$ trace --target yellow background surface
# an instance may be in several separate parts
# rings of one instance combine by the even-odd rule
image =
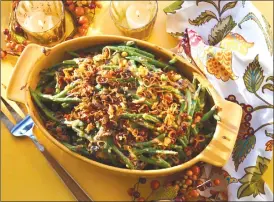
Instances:
[[[41,200],[46,201],[69,201],[74,200],[74,198],[52,169],[45,159],[30,140],[25,138],[16,138],[12,136],[2,122],[1,124],[1,200],[5,201],[12,200],[29,201],[33,200],[37,201]],[[113,200],[121,200],[126,194],[126,189],[120,188],[119,184],[124,181],[126,187],[130,187],[131,183],[126,178],[115,176],[110,180],[105,173],[99,173],[91,179],[87,177],[90,172],[97,172],[92,170],[87,170],[87,166],[77,160],[66,157],[66,163],[62,158],[62,153],[58,154],[58,150],[52,146],[51,150],[58,161],[70,171],[78,171],[78,173],[74,173],[73,177],[86,189],[94,189],[96,190],[92,196],[95,200],[103,200],[111,197],[109,195],[110,193]],[[149,41],[169,49],[176,46],[177,42],[174,38],[170,36],[165,32],[166,22],[165,14],[161,10],[171,2],[159,1],[159,10],[158,17],[152,35]],[[106,9],[104,9],[99,12],[93,25],[95,29],[90,30],[89,35],[101,33],[108,34],[120,34],[112,22]],[[253,2],[265,16],[273,27],[273,1],[261,2]],[[273,191],[273,162],[272,160],[264,178]],[[11,72],[11,67],[5,69],[1,67],[1,82],[7,84],[9,75]],[[2,0],[1,19],[1,27],[7,20],[8,14]],[[44,144],[49,144],[41,137],[39,137]],[[111,188],[113,191],[109,192],[107,190]]]

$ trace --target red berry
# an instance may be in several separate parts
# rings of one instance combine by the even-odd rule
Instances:
[[[205,186],[201,186],[198,188],[200,191],[204,191],[205,190]]]
[[[134,188],[129,188],[127,192],[129,196],[132,196],[134,191]]]
[[[188,176],[192,176],[193,174],[194,173],[190,170],[187,170],[186,175]]]
[[[84,27],[79,27],[78,29],[78,33],[82,36],[86,34],[87,30],[87,29],[82,28]]]
[[[134,191],[133,194],[133,195],[135,198],[139,198],[140,197],[140,193],[138,191]]]
[[[80,37],[80,36],[81,35],[77,34],[73,36],[74,39]]]
[[[82,7],[76,7],[75,12],[76,15],[79,16],[83,16],[85,12],[84,13],[84,8]]]
[[[197,175],[193,175],[192,178],[194,181],[198,179]]]
[[[191,169],[194,175],[199,175],[200,173],[200,168],[199,167],[195,165],[195,167],[194,165]]]
[[[9,30],[7,29],[6,29],[3,31],[4,35],[8,35],[9,34]]]
[[[188,179],[185,181],[185,184],[189,186],[192,185],[192,180]]]
[[[142,184],[145,184],[146,182],[146,178],[139,178],[139,182]]]
[[[13,50],[15,48],[16,44],[15,42],[11,41],[6,44],[7,48],[9,48]]]
[[[18,52],[22,52],[24,50],[24,46],[20,44],[18,44],[15,46],[15,50]]]
[[[236,101],[236,97],[233,95],[229,95],[228,98],[229,101]]]
[[[160,182],[157,180],[152,180],[150,186],[151,184],[151,189],[153,190],[157,190],[160,186]]]
[[[7,54],[7,52],[2,50],[1,51],[1,59],[5,58]]]
[[[194,198],[198,198],[200,195],[198,191],[196,190],[191,190],[189,193],[190,196]]]
[[[218,192],[214,190],[210,190],[210,194],[214,196],[215,196],[219,193]]]
[[[208,187],[212,187],[212,181],[211,183],[210,181],[206,183],[207,188]]]
[[[85,29],[88,29],[89,28],[89,24],[87,23],[86,23],[81,26],[81,27]]]
[[[82,25],[88,23],[89,21],[87,17],[85,16],[81,16],[78,21],[78,23]]]
[[[216,186],[220,185],[221,181],[219,179],[215,179],[213,182],[215,186],[216,184]]]
[[[24,32],[23,31],[23,30],[19,24],[18,23],[15,27],[15,32],[19,34]]]
[[[91,9],[94,9],[96,6],[97,5],[93,2],[91,2],[88,7]]]
[[[72,2],[74,1],[68,0],[66,2],[66,4],[70,5],[74,3]]]
[[[97,1],[96,3],[96,7],[101,8],[102,8],[102,4],[101,3]]]
[[[181,197],[179,196],[178,196],[173,200],[176,202],[182,202],[183,201]]]
[[[10,41],[11,39],[11,34],[7,34],[9,35],[5,35],[5,41]]]
[[[75,9],[75,5],[74,4],[70,4],[68,8],[72,13]]]
[[[140,197],[140,199],[139,197],[137,201],[140,202],[144,202],[145,200],[145,198],[144,197]]]

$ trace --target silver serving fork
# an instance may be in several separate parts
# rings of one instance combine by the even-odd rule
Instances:
[[[44,146],[39,143],[37,139],[34,135],[32,131],[34,124],[30,116],[26,116],[26,117],[14,126],[11,131],[12,134],[17,137],[21,137],[25,136],[30,138],[35,144],[40,151],[48,161],[52,167],[56,172],[75,197],[77,201],[92,201],[92,200],[77,183],[65,170],[51,155],[44,147]],[[13,112],[7,111],[8,109],[3,101],[1,99],[1,111],[8,119],[8,125],[12,125],[16,123],[14,117],[12,116]],[[7,101],[3,96],[0,97],[4,100]],[[15,102],[12,103],[14,104],[19,108]],[[15,106],[11,106],[12,109]],[[13,109],[17,112],[18,110]],[[18,114],[22,117],[23,115]]]

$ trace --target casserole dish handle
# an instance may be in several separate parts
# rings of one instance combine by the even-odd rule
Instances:
[[[218,116],[220,117],[220,121],[218,121],[214,135],[211,141],[208,145],[199,156],[199,160],[219,167],[223,167],[226,163],[230,157],[234,147],[237,138],[241,123],[242,115],[242,107],[235,103],[226,100],[221,97],[217,92],[212,85],[204,76],[194,73],[194,75],[210,92],[214,100],[215,104],[218,108]]]
[[[31,73],[32,68],[34,68],[36,63],[43,54],[42,46],[41,46],[34,44],[29,44],[24,50],[20,56],[15,66],[10,79],[9,82],[7,89],[7,98],[21,103],[25,103],[25,99],[26,91],[28,90],[27,83],[28,78],[30,71]]]
[[[219,99],[221,101],[216,105],[221,109],[218,113],[221,120],[218,121],[215,133],[213,138],[209,144],[201,154],[201,161],[211,164],[215,166],[221,167],[225,166],[226,163],[230,157],[234,147],[240,127],[242,115],[242,109],[240,105],[233,103],[229,101]]]

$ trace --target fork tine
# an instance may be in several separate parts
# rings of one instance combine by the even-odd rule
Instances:
[[[7,107],[1,99],[1,111],[9,120],[11,122],[15,125],[16,124],[16,120],[15,119]]]
[[[24,113],[20,108],[17,103],[8,99],[7,100],[6,94],[6,90],[2,84],[1,86],[1,96],[13,109],[21,118],[25,118],[26,115]]]

